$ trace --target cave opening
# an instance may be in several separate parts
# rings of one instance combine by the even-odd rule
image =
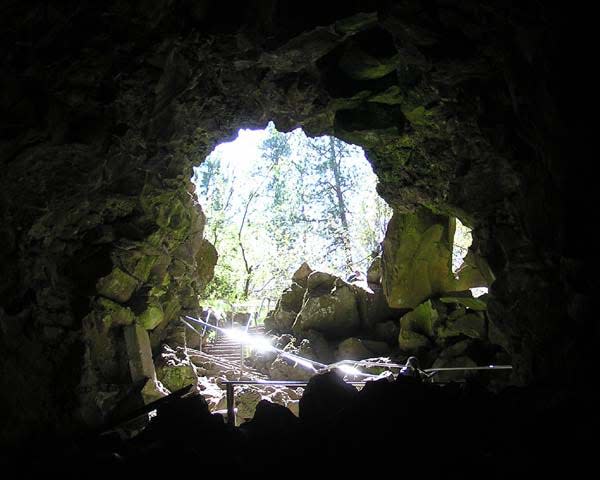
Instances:
[[[213,279],[208,285],[202,299],[216,306],[225,302],[258,306],[265,298],[274,303],[276,298],[288,285],[295,270],[305,262],[312,268],[346,278],[352,275],[364,277],[374,258],[381,254],[381,245],[392,210],[376,191],[377,179],[362,149],[328,136],[310,138],[300,129],[281,134],[271,121],[264,130],[240,130],[235,141],[219,144],[200,166],[194,168],[193,181],[199,202],[206,217],[205,238],[213,244],[219,255]]]

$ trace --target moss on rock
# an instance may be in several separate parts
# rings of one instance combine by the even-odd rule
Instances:
[[[107,276],[100,279],[96,285],[98,293],[103,296],[121,303],[127,302],[131,297],[138,286],[138,281],[133,277],[117,267]]]
[[[142,327],[147,330],[152,330],[158,326],[164,319],[164,313],[161,307],[157,305],[150,305],[135,321]]]

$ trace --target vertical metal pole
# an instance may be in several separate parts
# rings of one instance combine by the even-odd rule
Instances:
[[[242,342],[240,345],[240,381],[242,378],[244,367],[244,345]]]
[[[235,426],[235,419],[234,396],[234,384],[230,383],[226,383],[226,388],[227,412],[227,423],[232,426]]]

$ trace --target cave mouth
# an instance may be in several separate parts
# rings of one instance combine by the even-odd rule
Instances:
[[[359,271],[364,277],[371,263],[381,252],[381,246],[392,210],[376,191],[377,178],[362,148],[328,136],[310,138],[299,128],[287,133],[280,133],[271,121],[264,130],[240,129],[235,141],[219,144],[194,171],[192,181],[196,188],[196,195],[206,217],[204,236],[220,252],[213,279],[207,286],[202,299],[214,305],[226,302],[260,303],[264,299],[275,299],[289,283],[295,270],[305,261],[311,268],[347,278]]]

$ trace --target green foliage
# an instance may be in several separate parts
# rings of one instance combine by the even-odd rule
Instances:
[[[250,298],[277,297],[288,284],[293,273],[304,260],[314,268],[327,270],[344,275],[355,268],[365,271],[384,234],[391,210],[377,194],[375,177],[360,148],[330,137],[308,138],[299,130],[286,134],[280,133],[270,123],[260,147],[260,160],[251,164],[228,162],[213,153],[195,171],[194,180],[199,198],[207,217],[205,235],[217,248],[219,256],[214,279],[204,293],[209,298],[237,302]]]

